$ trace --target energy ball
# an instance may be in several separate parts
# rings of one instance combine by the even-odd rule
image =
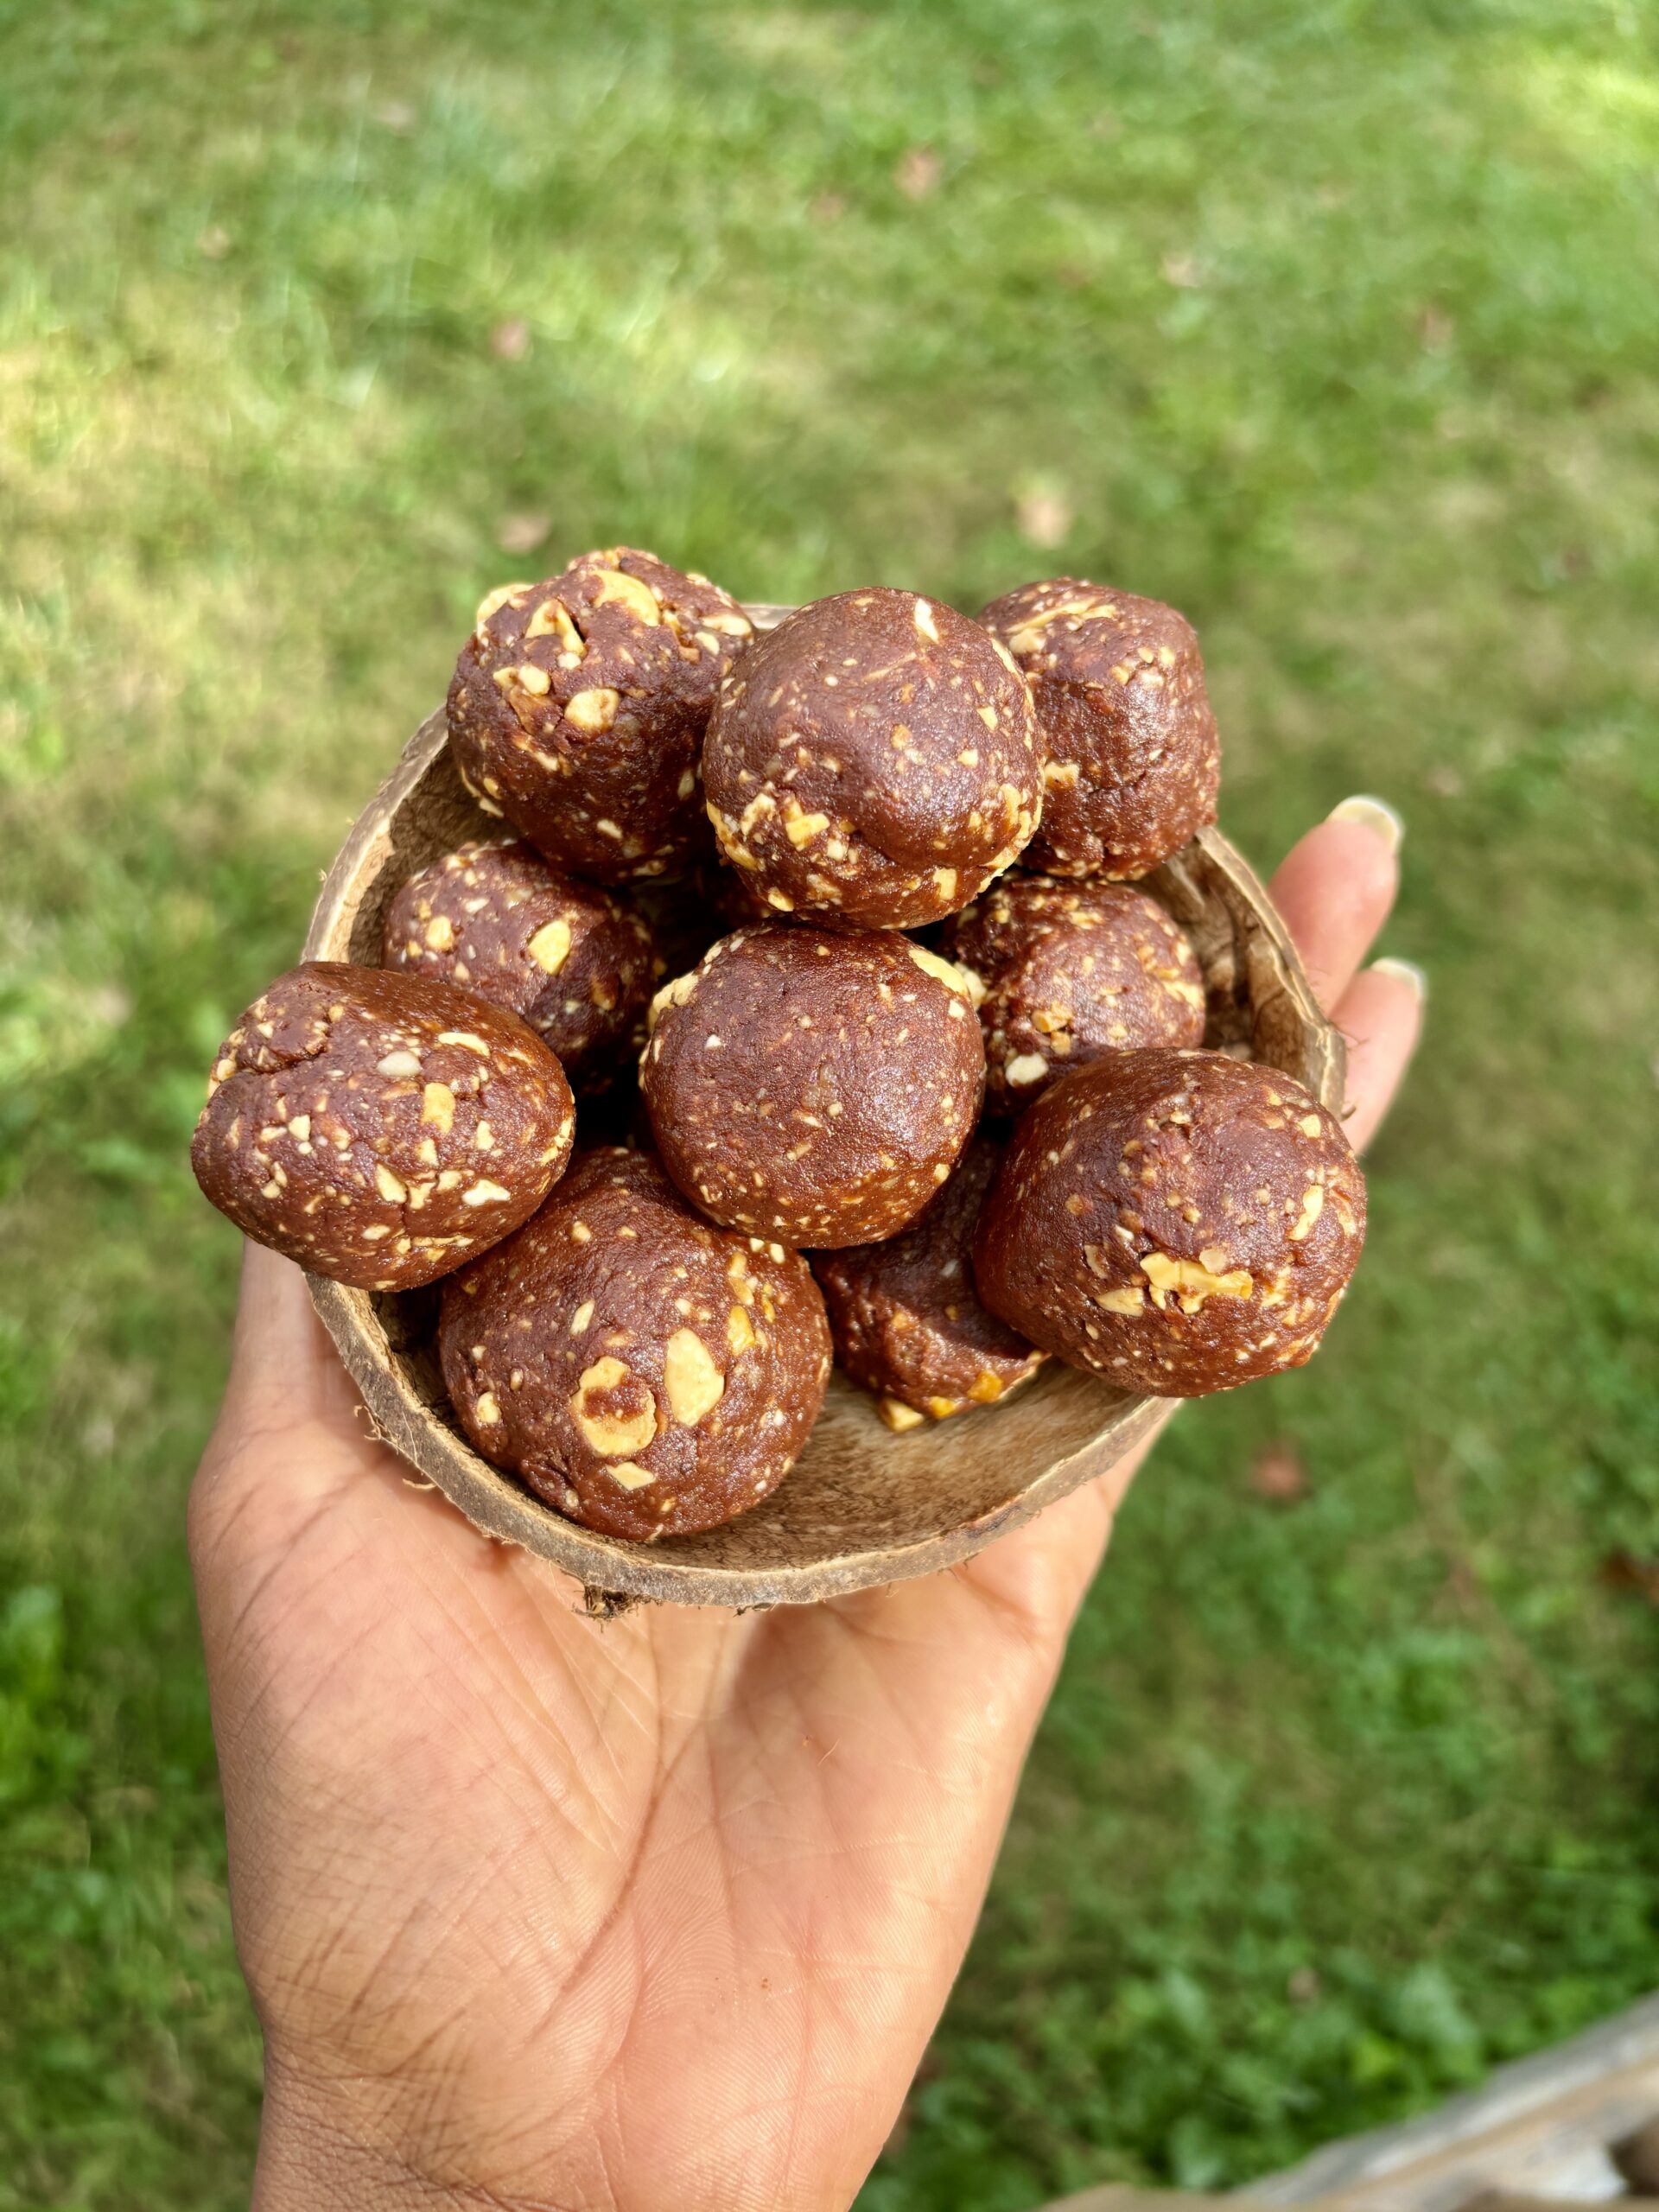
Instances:
[[[604,891],[558,874],[527,843],[466,843],[410,879],[392,899],[385,920],[384,965],[458,985],[519,1015],[556,1053],[575,1091],[584,1096],[603,1090],[643,1044],[645,1012],[662,969],[648,922]]]
[[[1041,829],[1027,855],[1031,868],[1057,875],[1133,879],[1150,872],[1215,818],[1219,778],[1218,740],[1195,632],[1180,613],[1160,602],[1069,577],[1027,585],[987,605],[979,619],[1007,647],[1028,678],[1046,752]]]
[[[516,1016],[436,980],[333,963],[310,963],[282,976],[245,1012],[220,1050],[192,1145],[192,1166],[204,1194],[248,1236],[319,1274],[361,1288],[401,1291],[429,1282],[500,1240],[532,1214],[566,1167],[574,1136],[575,1103],[557,1059]]]
[[[971,1245],[981,1205],[1001,1159],[1002,1146],[983,1134],[974,1138],[951,1177],[914,1223],[884,1242],[817,1255],[812,1266],[826,1302],[837,1361],[854,1381],[877,1395],[881,1418],[896,1432],[914,1428],[927,1416],[941,1420],[972,1406],[994,1403],[1034,1373],[1045,1357],[987,1309],[977,1296],[971,1268]]]
[[[842,594],[801,608],[757,642],[722,681],[702,755],[708,809],[722,853],[772,909],[855,929],[906,929],[931,923],[959,907],[1014,860],[1031,838],[1041,808],[1041,764],[1030,692],[1006,651],[981,627],[941,603],[901,590],[872,588]]]
[[[1201,1042],[1206,1018],[1203,974],[1184,932],[1150,896],[1123,885],[1070,882],[1017,873],[1002,879],[944,927],[940,948],[985,987],[979,1013],[986,1039],[988,1112],[1022,1111],[1057,1076],[1115,1050],[1154,1046],[1188,1046]]]
[[[906,1227],[944,1185],[973,1130],[982,1096],[984,1053],[965,978],[941,957],[893,933],[844,934],[802,925],[741,931],[714,946],[698,968],[658,991],[641,1071],[644,1100],[663,1163],[679,1189],[719,1223],[787,1245],[838,1247],[874,1242]]]
[[[698,755],[720,680],[753,632],[740,605],[706,578],[674,570],[648,553],[620,548],[581,556],[550,582],[506,585],[486,597],[459,658],[447,702],[451,745],[461,777],[486,811],[503,817],[559,866],[611,885],[677,873],[709,846],[698,776]]]
[[[709,1529],[741,1513],[774,1489],[798,1455],[823,1402],[832,1357],[822,1300],[804,1259],[716,1228],[690,1210],[651,1156],[617,1148],[583,1154],[553,1198],[521,1232],[446,1283],[438,1334],[442,1370],[454,1406],[475,1447],[569,1518],[609,1535],[638,1541]]]
[[[1172,1397],[1201,1396],[1306,1363],[1315,1350],[1359,1259],[1365,1221],[1364,1180],[1338,1122],[1287,1076],[1218,1053],[1152,1049],[1112,1055],[1081,1068],[1048,1090],[1017,1123],[1004,1165],[982,1212],[973,1254],[977,1283],[986,1305],[1040,1347],[1122,1388]]]

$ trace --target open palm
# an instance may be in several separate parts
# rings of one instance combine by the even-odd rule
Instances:
[[[268,2097],[256,2202],[262,2208],[467,2204],[620,2212],[847,2206],[881,2146],[971,1934],[1024,1755],[1132,1466],[1123,1465],[954,1572],[818,1605],[753,1616],[654,1607],[600,1625],[582,1615],[577,1586],[538,1560],[489,1543],[378,1442],[289,1262],[249,1251],[232,1382],[192,1499],[192,1534],[226,1796],[237,1939],[266,2034]],[[1333,819],[1299,845],[1274,887],[1323,996],[1352,1039],[1351,1132],[1362,1141],[1381,1117],[1416,1032],[1417,994],[1396,971],[1355,972],[1393,897],[1394,860],[1373,828]]]

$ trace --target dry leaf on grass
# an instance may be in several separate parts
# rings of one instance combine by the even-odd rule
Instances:
[[[1061,545],[1071,533],[1074,518],[1072,508],[1063,494],[1052,488],[1034,487],[1016,499],[1016,522],[1020,533],[1033,546],[1050,550]]]
[[[1274,1503],[1285,1504],[1299,1503],[1309,1494],[1310,1486],[1305,1465],[1293,1446],[1282,1442],[1269,1446],[1258,1458],[1250,1473],[1250,1485],[1257,1496]]]
[[[916,147],[907,150],[898,163],[894,174],[894,181],[898,188],[912,200],[919,200],[930,195],[939,186],[942,172],[942,162],[938,153],[930,148]]]
[[[515,555],[529,553],[540,545],[547,537],[550,527],[550,518],[543,513],[513,513],[503,517],[497,526],[496,543],[503,551]]]
[[[1659,1605],[1659,1560],[1641,1560],[1623,1550],[1610,1554],[1601,1563],[1599,1579],[1608,1588],[1630,1592],[1644,1599],[1649,1605]]]

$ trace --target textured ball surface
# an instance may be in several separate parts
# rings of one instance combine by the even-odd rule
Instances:
[[[907,929],[932,922],[957,908],[1015,859],[1031,838],[1041,808],[1040,760],[1030,691],[1007,652],[984,629],[944,605],[908,592],[872,588],[820,601],[794,612],[724,675],[702,757],[709,811],[722,854],[772,910],[857,929]]]
[[[247,1009],[221,1048],[192,1146],[192,1165],[203,1192],[246,1234],[317,1273],[359,1287],[392,1291],[426,1284],[505,1236],[536,1210],[566,1166],[574,1138],[575,1103],[556,1058],[517,1017],[435,980],[339,963],[316,962],[283,974]]]
[[[674,570],[650,554],[620,547],[582,556],[545,583],[508,585],[487,597],[458,660],[447,704],[451,745],[463,779],[485,811],[505,817],[556,865],[609,885],[677,874],[709,847],[698,771],[699,751],[721,678],[753,630],[739,604],[706,578]]]
[[[825,1300],[838,1363],[854,1380],[877,1395],[884,1421],[899,1432],[918,1425],[924,1415],[940,1420],[974,1406],[993,1404],[1036,1371],[1044,1357],[982,1305],[975,1286],[970,1257],[974,1231],[983,1198],[1002,1156],[1001,1144],[983,1135],[976,1135],[948,1182],[913,1224],[887,1241],[816,1255],[812,1265]]]
[[[698,968],[658,993],[641,1074],[644,1099],[658,1147],[672,1179],[701,1209],[728,1226],[789,1245],[832,1248],[892,1236],[915,1217],[946,1180],[973,1130],[982,1096],[984,1053],[966,982],[946,961],[893,932],[851,935],[803,925],[742,930],[714,946]]]
[[[986,1039],[988,1111],[1019,1113],[1060,1075],[1109,1052],[1153,1046],[1190,1046],[1201,1042],[1206,1020],[1204,978],[1192,949],[1180,929],[1152,898],[1126,885],[1068,881],[1014,872],[1003,878],[944,927],[940,948],[985,987],[979,1014]]]
[[[1306,1363],[1353,1274],[1364,1235],[1365,1193],[1362,1173],[1337,1120],[1287,1076],[1213,1052],[1149,1050],[1103,1058],[1052,1086],[1016,1124],[1006,1160],[981,1214],[973,1256],[980,1294],[990,1308],[1040,1347],[1124,1389],[1169,1396],[1200,1396]]]
[[[1007,646],[1029,680],[1046,754],[1041,828],[1027,856],[1030,868],[1057,875],[1134,879],[1149,872],[1215,819],[1219,779],[1218,740],[1196,635],[1183,616],[1160,602],[1068,577],[1027,585],[987,605],[979,619]]]
[[[708,1529],[734,1517],[776,1488],[804,1446],[823,1401],[832,1357],[822,1300],[804,1259],[717,1228],[691,1211],[649,1154],[609,1148],[582,1154],[552,1201],[519,1233],[445,1285],[438,1342],[446,1384],[467,1433],[484,1457],[517,1474],[541,1498],[583,1526],[636,1541]]]
[[[643,1046],[645,1010],[663,969],[647,920],[601,888],[560,874],[526,842],[468,843],[431,864],[404,886],[391,900],[385,924],[384,966],[449,982],[519,1015],[555,1052],[575,1092],[588,1096],[604,1088]]]

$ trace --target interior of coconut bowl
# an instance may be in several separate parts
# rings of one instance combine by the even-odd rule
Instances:
[[[820,1418],[796,1467],[772,1496],[725,1527],[637,1546],[595,1535],[565,1520],[470,1450],[444,1393],[433,1345],[439,1292],[370,1294],[312,1279],[313,1295],[383,1434],[481,1528],[563,1564],[594,1591],[717,1604],[788,1603],[899,1579],[963,1558],[1111,1464],[1168,1414],[1168,1402],[1130,1396],[1052,1361],[1006,1401],[898,1435],[884,1427],[873,1399],[836,1371]],[[1205,832],[1145,884],[1188,932],[1206,973],[1207,1044],[1281,1068],[1340,1110],[1342,1042],[1322,1020],[1262,889],[1217,832]],[[395,773],[362,817],[324,887],[305,954],[378,966],[385,908],[408,876],[469,837],[502,834],[460,784],[437,714],[416,734]]]

